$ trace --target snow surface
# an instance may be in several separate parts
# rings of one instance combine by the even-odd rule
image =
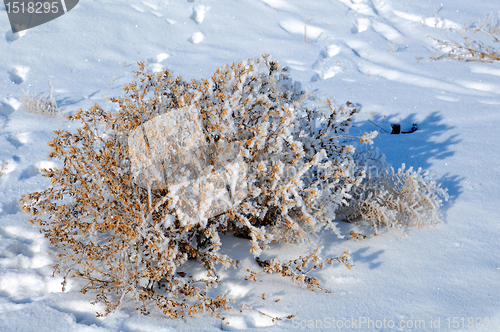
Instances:
[[[500,110],[500,63],[430,61],[430,56],[439,52],[432,38],[457,37],[446,29],[482,19],[486,13],[500,14],[499,0],[326,0],[304,1],[278,0],[239,0],[231,1],[197,0],[98,1],[82,0],[72,11],[51,22],[17,34],[11,33],[4,7],[0,7],[0,165],[8,161],[0,180],[0,331],[181,331],[260,328],[271,331],[305,330],[326,329],[333,319],[357,323],[358,330],[486,331],[499,329],[468,325],[469,318],[500,319],[500,220],[499,216],[500,168],[499,138]],[[356,225],[341,224],[344,235],[354,230],[371,236],[361,241],[322,234],[316,244],[324,246],[322,257],[329,258],[349,250],[355,265],[350,271],[342,266],[327,266],[315,274],[332,294],[309,292],[276,275],[265,276],[261,282],[244,281],[245,269],[221,271],[222,281],[213,294],[229,291],[235,310],[224,314],[225,320],[205,315],[176,320],[166,318],[153,308],[149,316],[142,316],[129,301],[107,318],[96,318],[91,295],[78,293],[83,282],[76,280],[62,293],[60,276],[51,277],[55,254],[49,243],[18,209],[20,195],[46,188],[50,182],[41,176],[40,169],[54,165],[46,159],[53,130],[76,128],[66,120],[26,112],[19,101],[23,90],[48,95],[48,79],[54,87],[54,96],[66,115],[97,103],[108,109],[115,108],[105,98],[122,95],[122,85],[131,81],[138,61],[147,60],[151,72],[165,67],[187,79],[207,77],[219,66],[258,56],[267,52],[291,70],[291,75],[313,94],[332,97],[339,103],[350,101],[362,105],[353,134],[377,129],[368,119],[390,131],[390,123],[400,122],[404,131],[416,121],[420,130],[410,135],[391,135],[381,132],[374,142],[396,168],[401,164],[428,169],[437,181],[449,189],[452,199],[443,207],[444,222],[425,229],[407,229],[405,237],[395,230],[383,230],[377,238],[368,230]],[[247,241],[227,236],[221,238],[227,251],[244,266],[257,270]],[[307,253],[314,244],[282,248],[266,255],[288,258]],[[252,309],[238,311],[244,304],[276,317],[297,316],[276,322]],[[387,325],[373,328],[360,324],[363,319]],[[405,328],[416,320],[423,320],[426,328]],[[440,327],[429,325],[440,318]],[[396,323],[391,330],[388,321]]]

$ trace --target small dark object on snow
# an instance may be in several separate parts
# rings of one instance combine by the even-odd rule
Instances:
[[[391,134],[400,134],[401,130],[401,126],[398,124],[391,124],[391,128],[392,128]]]
[[[416,123],[414,123],[413,122],[412,127],[409,131],[405,131],[401,132],[401,126],[398,124],[391,124],[391,128],[392,128],[391,134],[401,134],[399,133],[406,134],[412,133],[416,131],[417,131],[418,127]]]

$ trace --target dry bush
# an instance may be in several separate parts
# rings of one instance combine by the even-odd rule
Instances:
[[[492,44],[500,42],[499,36],[500,34],[500,22],[491,14],[475,23],[471,22],[463,26],[463,33],[455,29],[450,29],[450,31],[459,36],[459,41],[452,40],[446,41],[434,39],[438,45],[444,51],[443,55],[430,57],[434,60],[449,58],[455,60],[470,61],[487,62],[500,61],[500,51]],[[484,35],[491,39],[491,43],[487,44],[471,36],[465,35],[468,33],[475,33]]]
[[[500,36],[500,20],[498,19],[498,15],[494,15],[494,13],[489,13],[491,14],[486,15],[481,19],[476,22],[471,21],[463,25],[463,30],[467,32],[483,32],[483,31],[498,41],[496,36]]]
[[[21,100],[25,109],[27,112],[40,114],[51,117],[61,116],[60,111],[54,98],[52,94],[53,88],[49,80],[49,95],[48,99],[42,96],[38,93],[29,94],[23,91],[23,96],[21,96]]]
[[[88,283],[80,291],[94,293],[97,302],[105,303],[105,314],[112,312],[129,296],[141,304],[137,309],[146,314],[148,304],[154,303],[169,317],[181,317],[203,311],[218,315],[220,309],[230,309],[227,294],[211,297],[206,293],[219,282],[218,268],[238,267],[233,258],[221,254],[220,233],[231,232],[251,239],[251,251],[256,257],[273,242],[288,243],[306,241],[325,228],[331,230],[341,237],[334,220],[338,210],[352,201],[352,191],[363,183],[366,173],[362,166],[365,160],[354,157],[353,138],[371,144],[376,132],[357,137],[347,136],[356,110],[355,105],[348,103],[345,107],[335,108],[329,100],[317,100],[305,93],[274,60],[264,57],[220,68],[208,79],[185,81],[166,71],[150,75],[141,63],[135,81],[125,87],[125,97],[110,99],[120,107],[116,113],[106,112],[97,105],[86,111],[81,110],[69,119],[81,122],[82,127],[73,132],[59,130],[49,144],[52,149],[50,156],[62,160],[62,168],[43,170],[44,176],[51,178],[52,186],[43,191],[23,195],[22,208],[35,216],[30,222],[38,224],[47,238],[59,250],[55,271],[64,275],[63,287],[67,277],[82,278]],[[198,110],[208,146],[237,146],[237,159],[248,166],[245,176],[247,196],[235,199],[233,184],[228,185],[227,209],[214,216],[201,215],[197,219],[182,213],[179,185],[152,186],[151,176],[162,180],[144,165],[136,163],[131,153],[136,142],[132,133],[150,120],[172,114]],[[282,263],[275,260],[264,265],[263,272],[276,272],[312,289],[319,289],[318,280],[306,276],[305,264],[314,263],[313,269],[335,261],[350,267],[346,254],[322,262],[314,252],[305,258]],[[205,170],[206,176],[222,172],[227,165],[218,163],[224,151],[214,148],[209,155],[210,166]],[[189,274],[189,268],[198,265],[206,271],[205,278],[195,279]],[[208,181],[204,195],[209,203],[218,192]],[[249,280],[258,274],[251,272]]]
[[[428,172],[423,173],[420,168],[415,172],[411,166],[407,170],[404,163],[396,172],[385,163],[384,157],[379,155],[377,150],[370,149],[356,155],[363,167],[368,170],[368,175],[359,186],[355,187],[351,193],[352,197],[347,204],[339,209],[338,214],[346,222],[357,222],[374,228],[376,234],[378,226],[394,227],[402,231],[407,226],[414,226],[419,227],[433,224],[440,221],[439,210],[444,200],[448,200],[447,190],[442,188],[433,181],[428,179]],[[371,174],[370,169],[375,171],[375,174]]]
[[[49,144],[52,148],[51,157],[63,160],[62,168],[45,170],[43,174],[51,179],[53,187],[23,196],[23,208],[36,216],[31,222],[40,225],[45,235],[60,251],[55,269],[66,277],[78,277],[89,281],[82,290],[96,292],[96,301],[106,304],[105,314],[114,310],[127,295],[141,303],[141,312],[147,313],[146,304],[151,301],[156,303],[165,314],[175,318],[205,310],[217,315],[217,308],[228,309],[228,299],[223,295],[210,299],[206,290],[218,282],[217,267],[237,266],[231,258],[220,254],[220,232],[232,231],[245,234],[251,239],[253,252],[256,256],[275,238],[285,242],[296,242],[327,226],[335,231],[334,212],[347,197],[352,185],[361,181],[362,174],[355,174],[351,146],[342,142],[356,109],[351,106],[338,110],[327,101],[315,108],[298,84],[292,81],[278,63],[265,56],[263,58],[219,68],[211,79],[186,82],[166,71],[156,74],[147,74],[142,63],[136,81],[126,86],[124,98],[112,99],[121,109],[116,113],[106,112],[97,105],[86,111],[81,110],[70,119],[81,122],[83,126],[74,133],[60,130]],[[176,198],[170,187],[155,189],[136,185],[126,137],[137,127],[155,117],[193,104],[202,116],[205,133],[211,142],[227,141],[239,145],[239,155],[248,165],[248,197],[218,216],[187,221],[176,214]],[[203,280],[193,280],[181,269],[189,259],[203,266],[207,273]],[[359,139],[370,140],[370,135]]]

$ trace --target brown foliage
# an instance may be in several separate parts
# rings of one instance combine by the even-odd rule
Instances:
[[[216,272],[219,266],[236,267],[236,262],[220,253],[220,232],[232,231],[246,233],[252,242],[252,251],[257,254],[276,237],[285,243],[299,240],[326,225],[334,228],[326,209],[334,210],[346,196],[350,186],[357,181],[348,171],[353,164],[350,146],[341,144],[331,133],[345,134],[356,108],[334,109],[328,101],[322,109],[327,117],[321,118],[308,108],[308,119],[329,121],[317,132],[311,131],[322,142],[314,143],[298,139],[294,132],[304,94],[277,64],[265,56],[261,59],[219,68],[211,79],[186,82],[166,71],[156,74],[147,74],[142,63],[136,81],[126,86],[124,97],[110,99],[120,107],[117,113],[106,112],[97,104],[87,111],[79,110],[70,120],[81,122],[82,127],[73,132],[58,130],[49,145],[52,150],[49,156],[63,161],[62,168],[43,170],[44,176],[50,177],[52,186],[43,191],[23,195],[23,209],[35,216],[30,222],[41,226],[42,232],[59,251],[54,271],[64,275],[63,288],[67,277],[80,278],[88,281],[81,291],[94,293],[97,301],[105,304],[104,316],[116,309],[128,295],[140,303],[139,309],[146,315],[146,305],[152,301],[169,317],[181,317],[203,311],[218,315],[218,309],[229,309],[229,299],[223,294],[211,299],[206,291],[220,280]],[[240,145],[240,153],[250,166],[249,197],[239,205],[220,215],[197,223],[185,223],[176,215],[169,188],[150,190],[137,185],[131,172],[131,163],[127,142],[128,133],[154,117],[193,104],[200,110],[206,134],[210,141],[226,140]],[[305,283],[310,289],[320,289],[317,280],[293,273],[290,266],[300,263],[295,261],[266,267],[266,272],[279,271],[298,283]],[[206,271],[206,278],[195,280],[180,269],[189,259],[201,264]],[[316,263],[317,257],[313,255],[301,261],[300,266],[310,259]],[[339,260],[348,266],[345,255]],[[331,260],[316,264],[321,267]],[[347,119],[335,121],[342,116]]]
[[[439,40],[433,38],[437,43],[439,47],[445,51],[442,55],[431,57],[432,60],[449,59],[465,61],[487,62],[500,61],[500,51],[492,45],[488,45],[477,39],[466,35],[455,29],[450,29],[450,31],[456,34],[460,37],[460,41],[451,40],[447,41]],[[475,29],[474,32],[484,34],[491,38],[496,42],[500,42],[499,38],[494,33],[486,29],[483,28],[479,29]]]
[[[251,239],[251,249],[262,269],[246,277],[251,280],[264,273],[277,273],[308,289],[325,291],[316,278],[310,277],[306,273],[337,261],[349,268],[348,253],[323,261],[317,256],[318,249],[309,255],[285,262],[276,260],[260,261],[257,256],[272,242],[290,243],[308,240],[314,233],[326,228],[338,233],[333,219],[338,211],[348,222],[364,218],[373,226],[384,224],[390,226],[421,225],[427,217],[433,222],[440,203],[437,195],[443,193],[432,183],[427,183],[418,172],[390,172],[377,178],[366,178],[362,161],[356,159],[351,141],[358,138],[362,143],[371,143],[375,132],[358,137],[347,136],[356,107],[350,103],[339,109],[328,100],[319,101],[307,95],[269,55],[262,58],[218,68],[211,78],[187,82],[164,71],[154,74],[147,73],[142,63],[134,82],[125,86],[125,97],[111,99],[120,109],[115,113],[105,111],[97,104],[87,111],[80,110],[69,119],[83,124],[74,132],[58,130],[49,145],[52,150],[49,156],[62,161],[62,168],[43,170],[53,185],[43,191],[23,195],[22,208],[34,216],[30,222],[39,225],[43,233],[58,250],[55,272],[64,274],[63,288],[67,277],[84,279],[87,283],[80,291],[95,294],[96,302],[105,303],[104,316],[116,309],[127,296],[136,299],[142,313],[147,314],[147,304],[154,303],[169,317],[182,317],[204,311],[218,316],[221,309],[230,309],[227,293],[210,298],[207,291],[219,282],[218,267],[237,267],[237,261],[218,252],[222,245],[219,235],[228,231]],[[145,188],[138,179],[141,168],[133,172],[129,141],[130,133],[154,117],[193,108],[199,111],[203,132],[210,146],[220,146],[221,142],[238,149],[238,159],[248,167],[246,182],[247,196],[237,201],[232,194],[226,198],[230,207],[217,215],[188,219],[179,214],[179,200],[173,185],[163,181],[165,185]],[[188,261],[203,267],[207,275],[195,280],[185,268]],[[217,163],[219,150],[215,149],[207,173],[218,175],[227,165]]]

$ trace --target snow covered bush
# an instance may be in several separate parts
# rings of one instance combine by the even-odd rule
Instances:
[[[378,226],[394,227],[402,231],[405,226],[414,226],[419,227],[435,223],[440,221],[438,211],[443,201],[448,199],[447,191],[434,182],[428,179],[428,172],[422,173],[422,169],[414,171],[412,167],[405,170],[405,164],[396,172],[385,163],[384,156],[379,154],[377,149],[370,149],[357,153],[355,157],[359,164],[365,168],[367,175],[360,185],[353,188],[351,193],[352,197],[347,205],[341,206],[337,215],[347,222],[358,222],[374,228],[376,235]]]
[[[23,105],[26,111],[32,113],[36,113],[52,117],[56,116],[60,116],[60,112],[55,99],[52,94],[53,88],[49,80],[49,95],[48,99],[42,96],[38,93],[29,94],[23,91],[23,95],[21,98]]]
[[[500,50],[494,45],[500,42],[500,20],[491,13],[476,23],[472,22],[463,25],[462,33],[456,29],[450,28],[449,30],[456,35],[458,35],[460,41],[452,40],[440,40],[434,39],[438,46],[444,52],[442,55],[430,57],[435,60],[444,59],[449,59],[465,61],[487,62],[500,61]],[[487,43],[483,42],[479,36],[488,36],[489,42]],[[477,34],[474,37],[471,33]]]
[[[82,127],[73,133],[60,130],[49,144],[52,148],[51,156],[63,160],[62,168],[45,170],[44,175],[51,178],[52,187],[23,196],[23,208],[35,216],[31,223],[37,223],[59,252],[55,270],[67,277],[83,278],[88,282],[81,291],[96,294],[96,301],[106,304],[104,315],[114,310],[128,295],[138,301],[142,312],[147,313],[146,305],[153,301],[166,315],[180,317],[202,311],[217,314],[219,308],[229,309],[229,301],[224,294],[211,298],[206,291],[220,280],[216,270],[221,267],[237,267],[237,262],[221,253],[220,232],[231,232],[250,239],[252,252],[256,257],[273,242],[289,243],[308,240],[314,233],[326,228],[341,236],[336,226],[336,213],[350,207],[348,218],[365,208],[361,202],[382,195],[381,186],[400,188],[400,183],[388,176],[383,185],[371,180],[366,181],[365,161],[354,154],[353,140],[371,144],[376,132],[353,138],[348,134],[356,109],[352,103],[338,109],[328,100],[320,101],[306,94],[278,63],[266,56],[217,69],[211,78],[187,82],[166,72],[149,74],[142,63],[136,80],[125,87],[125,97],[112,99],[119,107],[118,112],[106,112],[97,105],[86,111],[80,111],[69,119],[82,122]],[[317,290],[318,280],[306,276],[305,264],[311,262],[320,267],[335,260],[349,267],[346,254],[321,262],[314,252],[304,259],[280,263],[276,260],[261,262],[262,272],[251,272],[250,279],[263,272],[277,272]],[[185,266],[197,264],[206,270],[205,278],[196,279],[187,274]],[[431,194],[432,205],[410,206],[419,213],[423,209],[437,209],[435,198]],[[163,137],[167,127],[172,125],[184,128]],[[172,141],[175,134],[180,142],[161,145],[161,139]],[[197,197],[197,204],[191,204],[185,197]],[[407,197],[389,193],[396,201]],[[199,148],[188,147],[194,142],[200,142]],[[392,223],[377,219],[373,224]],[[417,177],[416,183],[422,186],[424,181]],[[296,265],[305,270],[291,269]]]

